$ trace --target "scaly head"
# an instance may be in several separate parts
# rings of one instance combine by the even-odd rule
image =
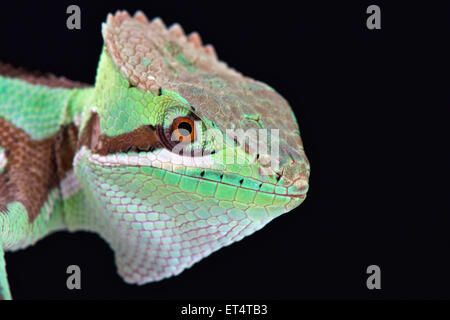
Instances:
[[[178,24],[167,29],[159,18],[149,22],[140,11],[132,18],[125,12],[119,12],[109,16],[103,27],[104,47],[96,80],[94,105],[85,110],[81,128],[80,149],[75,160],[76,172],[86,191],[86,200],[92,213],[87,213],[91,223],[107,240],[115,251],[120,274],[129,282],[144,283],[177,274],[217,249],[239,240],[259,229],[276,217],[297,207],[305,198],[308,186],[309,166],[303,148],[294,114],[285,100],[266,84],[247,78],[218,60],[212,47],[202,45],[199,35],[194,33],[187,37]]]

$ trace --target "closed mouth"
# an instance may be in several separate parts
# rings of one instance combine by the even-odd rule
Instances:
[[[255,179],[231,173],[224,173],[218,170],[210,169],[215,161],[210,156],[200,157],[186,157],[175,155],[163,149],[159,152],[147,152],[120,154],[115,154],[103,156],[91,153],[86,149],[83,150],[88,153],[89,162],[105,167],[121,167],[150,168],[175,173],[181,177],[187,177],[231,187],[235,187],[266,194],[299,199],[305,199],[308,185],[306,176],[297,177],[290,185],[281,185]],[[184,172],[180,171],[184,165],[187,169]]]

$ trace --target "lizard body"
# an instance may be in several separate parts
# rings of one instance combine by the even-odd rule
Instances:
[[[150,21],[139,11],[132,18],[127,12],[118,12],[108,18],[102,29],[104,43],[94,87],[48,75],[32,74],[0,64],[0,297],[11,298],[7,280],[3,251],[25,248],[50,233],[60,230],[83,230],[96,232],[106,240],[114,251],[119,274],[128,282],[142,284],[176,275],[211,253],[260,229],[274,218],[297,207],[304,200],[308,188],[309,164],[304,152],[296,119],[287,102],[267,84],[247,78],[218,60],[213,48],[202,44],[197,32],[187,37],[177,23],[168,30],[160,19]],[[269,148],[261,148],[255,142],[253,133],[261,134]]]

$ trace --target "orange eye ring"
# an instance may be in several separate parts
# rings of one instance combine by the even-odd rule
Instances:
[[[172,139],[177,142],[184,143],[190,143],[194,142],[195,138],[195,127],[194,123],[191,118],[187,117],[178,117],[173,121],[172,126]]]

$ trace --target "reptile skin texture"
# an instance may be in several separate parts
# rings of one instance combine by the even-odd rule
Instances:
[[[236,242],[262,228],[273,219],[299,206],[306,197],[310,168],[303,146],[297,121],[287,101],[268,85],[244,76],[220,61],[211,45],[203,45],[198,32],[187,36],[177,23],[168,29],[159,18],[149,21],[141,11],[132,16],[123,10],[110,15],[102,27],[104,43],[94,87],[51,75],[25,71],[0,63],[0,298],[11,299],[3,252],[25,248],[52,232],[64,230],[95,232],[105,239],[114,252],[118,272],[127,283],[143,284],[176,275],[220,248]]]

